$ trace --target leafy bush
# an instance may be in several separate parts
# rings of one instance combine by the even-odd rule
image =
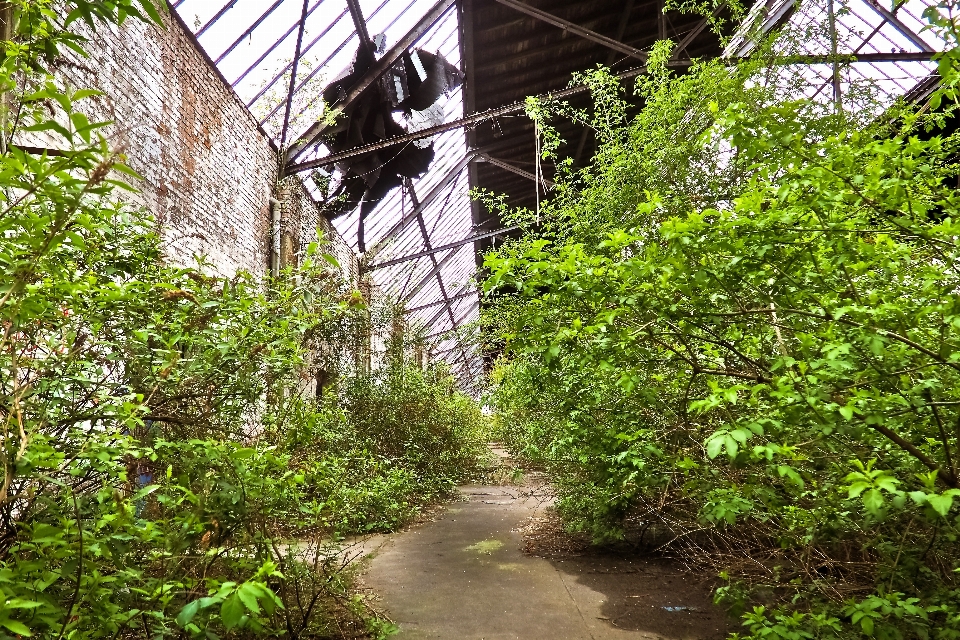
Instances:
[[[616,82],[602,70],[586,75],[600,106],[591,114],[564,105],[532,103],[530,112],[550,135],[548,118],[563,114],[594,126],[600,145],[591,167],[576,173],[562,162],[555,199],[540,210],[537,231],[487,257],[487,290],[497,294],[486,321],[508,347],[494,380],[498,422],[513,447],[543,463],[557,484],[560,511],[572,528],[590,531],[598,541],[632,535],[702,571],[715,571],[726,579],[717,597],[744,615],[746,637],[953,638],[960,636],[960,549],[957,544],[960,485],[960,341],[958,337],[958,135],[943,125],[954,114],[958,56],[951,52],[939,62],[944,81],[927,114],[896,104],[875,122],[803,99],[788,100],[763,84],[764,58],[739,66],[704,62],[680,78],[657,68],[636,87],[645,107],[628,122]],[[955,42],[954,22],[945,6],[927,14]],[[536,220],[532,212],[506,212],[531,228]],[[661,43],[654,61],[670,53]]]
[[[161,20],[149,0],[69,1],[64,7],[42,0],[12,2],[16,28],[0,69],[4,126],[0,168],[0,447],[0,637],[96,638],[284,634],[292,638],[390,633],[390,625],[378,620],[350,590],[350,568],[337,542],[345,534],[396,527],[416,512],[417,506],[447,490],[476,454],[480,412],[441,372],[415,369],[402,344],[389,366],[398,376],[364,373],[345,365],[371,324],[367,301],[340,279],[337,261],[323,253],[322,239],[310,246],[298,270],[266,283],[245,272],[228,279],[206,276],[201,269],[164,267],[151,220],[120,205],[117,189],[131,189],[121,178],[133,173],[77,106],[96,92],[59,86],[46,70],[63,46],[82,51],[82,42],[69,27],[76,20],[119,22],[129,18]],[[302,379],[337,364],[341,384],[318,401],[304,397]],[[45,132],[56,140],[59,154],[27,153],[11,143],[22,130]]]

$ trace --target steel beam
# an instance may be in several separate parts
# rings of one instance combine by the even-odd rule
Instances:
[[[647,53],[618,41],[577,25],[573,23],[531,6],[517,0],[495,0],[496,2],[579,36],[639,60],[646,62],[648,57]]]
[[[250,100],[247,104],[249,109],[266,94],[270,91],[276,83],[282,79],[283,75],[291,69],[296,59],[285,65],[269,82],[265,83],[255,95]],[[344,9],[339,16],[338,16],[325,27],[323,31],[319,34],[301,50],[301,57],[307,53],[325,37],[339,22],[347,13],[347,9]],[[323,68],[330,59],[346,46],[349,41],[352,37],[352,35],[343,41],[338,49],[333,52],[323,64],[319,65],[319,68]],[[261,121],[261,125],[271,118],[282,105],[282,103]],[[299,91],[306,81],[302,81],[296,90]]]
[[[666,19],[666,10],[664,4],[664,0],[658,0],[658,35],[660,40],[664,40],[667,39]]]
[[[347,0],[347,2],[355,28],[355,32],[360,40],[360,46],[368,52],[372,58],[375,53],[371,47],[371,42],[366,23],[361,10],[358,0]]]
[[[831,64],[835,61],[842,63],[869,63],[888,62],[931,61],[938,53],[920,52],[865,53],[849,54],[840,53],[836,56],[826,55],[799,55],[779,56],[770,61],[774,64],[785,66],[795,64]]]
[[[405,313],[412,313],[445,304],[448,301],[442,300],[441,300],[411,308],[405,309]],[[461,288],[461,292],[449,297],[449,301],[451,302],[478,294],[474,289],[464,291]],[[469,282],[464,288],[470,287]]]
[[[358,99],[360,95],[380,79],[395,63],[420,37],[442,18],[449,8],[454,4],[456,0],[439,0],[423,18],[395,45],[379,60],[373,65],[369,71],[347,94],[346,98],[335,106],[338,113],[348,108]],[[290,161],[294,160],[299,157],[319,139],[326,127],[323,123],[318,122],[312,126],[298,138],[299,142],[291,148]]]
[[[239,0],[232,0],[225,5],[204,25],[194,34],[198,38],[202,35],[210,28],[216,24],[223,16],[239,2]]]
[[[437,351],[430,351],[430,355],[434,357],[440,356],[456,350],[460,348],[458,343],[456,346],[441,350]]]
[[[288,174],[297,173],[332,164],[351,158],[394,146],[433,136],[447,131],[478,124],[499,116],[526,111],[525,102],[518,102],[513,104],[491,109],[454,121],[349,150],[289,166]],[[539,97],[560,99],[580,94],[589,90],[587,86],[581,85]],[[616,75],[616,79],[629,79],[646,72],[645,66],[626,71]],[[669,61],[667,66],[682,67],[691,66],[692,60]]]
[[[277,47],[299,27],[298,23],[295,23],[281,36],[255,61],[239,76],[230,83],[233,88],[238,84],[267,58],[271,54],[275,51]],[[309,14],[312,14],[325,0],[318,0],[310,9]],[[348,12],[344,9],[341,17]],[[249,107],[251,103],[247,105]]]
[[[453,327],[457,328],[458,324],[454,316],[451,305],[438,265],[439,264],[432,250],[431,241],[421,211],[419,202],[411,180],[409,178],[405,180],[405,185],[411,196],[412,203],[417,210],[416,218],[424,245],[429,252],[429,256],[435,269],[437,270],[435,275],[442,298],[444,302],[444,308],[447,312],[450,318]]]
[[[300,58],[302,54],[302,46],[309,6],[309,0],[303,0],[301,15],[295,49],[295,54],[292,63],[292,67],[286,102],[284,118],[279,146],[281,154],[284,154],[291,114],[292,102],[296,85],[297,74]]]
[[[328,70],[327,66],[349,43],[353,36],[350,35],[340,43],[338,47],[331,52],[325,60],[313,68],[303,79],[296,88],[296,93],[301,90],[320,73]],[[345,8],[338,17],[332,22],[304,49],[304,53],[309,50],[325,36],[349,10]],[[275,115],[282,105],[282,104],[273,108],[260,123],[265,123]],[[385,30],[389,30],[403,14],[402,10],[387,26]],[[372,19],[386,4],[390,0],[385,0],[371,14]],[[274,83],[286,71],[284,70],[270,82]],[[404,10],[409,9],[417,0],[412,0]],[[257,97],[261,96],[270,85],[267,85]]]
[[[396,265],[405,262],[436,254],[440,252],[485,239],[502,235],[518,230],[521,227],[513,226],[468,237],[458,241],[431,248],[420,252],[370,265],[364,269],[364,273]]]
[[[635,4],[635,0],[628,0],[621,15],[616,36],[616,40],[621,40],[629,24],[629,19]],[[586,145],[590,132],[590,128],[584,127],[580,140],[577,146],[573,160],[574,165],[578,164]],[[606,62],[606,66],[609,67],[615,62],[616,56],[615,52],[609,52]]]
[[[710,18],[705,18],[698,23],[675,47],[673,57],[677,57],[680,52],[685,50],[693,41],[709,24],[710,19],[716,17],[727,6],[727,1],[718,3]]]
[[[443,314],[443,310],[434,315],[424,326],[431,327]],[[467,314],[469,314],[475,308],[479,305],[479,297],[468,309]],[[449,333],[449,329],[448,331],[440,332],[426,337],[425,339],[442,335]]]
[[[532,173],[517,167],[502,160],[494,158],[485,153],[480,153],[478,158],[483,161],[538,183],[536,175]],[[545,179],[539,180],[548,188],[552,188],[555,186],[553,182]]]
[[[218,64],[231,53],[258,27],[278,8],[283,4],[284,0],[278,0],[270,7],[246,30],[214,61]]]
[[[423,340],[426,340],[457,331],[456,327],[425,336]],[[479,306],[479,298],[476,302],[475,300],[460,319],[459,323],[463,322],[469,314]],[[431,326],[442,313],[440,313],[431,320],[431,322],[426,323],[425,326]]]
[[[934,49],[924,41],[911,29],[897,17],[895,12],[892,12],[885,8],[876,0],[867,0],[863,2],[887,22],[894,26],[897,31],[922,51],[931,54],[935,53]]]
[[[330,155],[314,160],[293,164],[288,169],[287,174],[298,173],[333,164],[343,160],[363,155],[394,146],[411,142],[463,127],[468,127],[502,115],[521,112],[525,110],[524,102],[492,109],[444,124]],[[899,62],[912,61],[930,61],[937,54],[921,53],[893,53],[841,54],[835,57],[828,55],[793,55],[774,58],[771,62],[778,65],[807,64],[832,64],[837,58],[840,62],[853,63]],[[587,91],[587,87],[579,86],[543,96],[556,99],[564,98]],[[618,79],[631,78],[646,72],[646,68],[638,68],[616,75]],[[689,60],[674,60],[667,63],[668,67],[690,67],[693,63]],[[733,63],[740,58],[728,58]]]
[[[449,254],[439,261],[435,267],[428,273],[408,292],[404,294],[401,301],[406,304],[421,291],[427,283],[439,273],[442,268],[458,254],[463,245],[450,250]]]
[[[459,23],[460,49],[462,69],[465,75],[465,80],[463,86],[463,118],[476,112],[476,93],[473,81],[476,75],[474,36],[474,0],[460,0],[458,5],[459,11]],[[470,199],[471,217],[474,228],[481,224],[484,214],[484,208],[478,200]],[[471,191],[479,185],[478,170],[476,164],[470,164],[467,169],[468,173],[468,186]],[[468,127],[464,132],[467,149],[473,149],[477,148],[476,132]],[[481,265],[479,256],[475,254],[475,263],[478,269]]]
[[[460,174],[467,165],[474,159],[476,154],[469,151],[444,177],[410,213],[395,224],[367,253],[370,258],[375,257],[386,245],[390,240],[409,226],[423,210],[433,202]]]

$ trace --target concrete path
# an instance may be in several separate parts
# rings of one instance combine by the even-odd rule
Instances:
[[[383,539],[371,562],[363,582],[382,599],[380,604],[401,628],[400,638],[407,640],[433,639],[454,640],[609,640],[648,638],[721,638],[727,635],[723,615],[712,609],[703,588],[685,582],[684,575],[645,563],[642,559],[610,558],[578,558],[551,560],[523,555],[517,527],[543,507],[537,497],[522,497],[518,488],[506,486],[463,486],[464,502],[451,502],[437,519]]]

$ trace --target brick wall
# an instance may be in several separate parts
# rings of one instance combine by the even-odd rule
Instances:
[[[322,228],[346,272],[355,278],[356,266],[352,251],[319,213],[297,178],[289,179],[281,190],[277,185],[277,153],[250,113],[175,17],[167,16],[164,30],[131,19],[120,27],[101,26],[89,35],[88,58],[63,63],[59,76],[74,86],[100,89],[105,95],[86,102],[83,108],[91,118],[115,122],[105,133],[112,146],[125,150],[131,167],[144,177],[134,183],[141,192],[131,197],[132,203],[143,207],[157,220],[168,261],[194,266],[198,256],[204,256],[208,271],[228,277],[240,269],[263,275],[269,271],[271,243],[270,197],[283,200],[282,256],[293,261],[303,245],[313,239],[316,227]]]

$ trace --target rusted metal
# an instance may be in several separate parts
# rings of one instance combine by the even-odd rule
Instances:
[[[727,7],[727,2],[720,2],[714,10],[709,18],[705,18],[698,23],[694,28],[690,30],[684,38],[678,43],[674,49],[674,57],[678,56],[681,51],[685,51],[686,47],[696,39],[709,25],[711,18],[716,18]]]
[[[355,27],[355,32],[360,40],[360,45],[362,49],[366,49],[368,55],[373,56],[374,52],[371,40],[368,31],[366,21],[363,16],[358,0],[347,0],[348,7]]]
[[[337,163],[343,160],[394,146],[411,142],[436,135],[443,132],[480,123],[500,116],[524,112],[526,107],[524,102],[518,102],[503,107],[492,109],[461,119],[401,136],[399,136],[314,160],[307,161],[289,166],[288,173],[297,173]],[[562,90],[544,97],[561,99],[587,92],[589,87],[581,85],[573,88]],[[646,72],[644,68],[630,70],[616,75],[620,79],[628,79]],[[668,64],[678,67],[691,65],[691,61],[674,61]]]

